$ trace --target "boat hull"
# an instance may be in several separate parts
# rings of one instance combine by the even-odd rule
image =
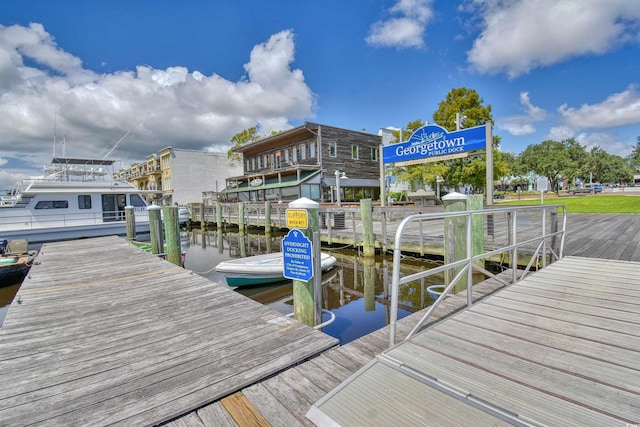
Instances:
[[[21,282],[29,271],[33,263],[36,252],[34,251],[28,251],[27,253],[3,255],[0,256],[0,287],[2,287],[16,284]]]
[[[26,239],[31,243],[35,244],[59,241],[109,236],[114,235],[125,236],[127,232],[126,227],[126,222],[117,222],[115,223],[103,223],[87,225],[43,228],[37,228],[10,230],[0,230],[0,236],[4,239],[10,240],[19,239]],[[145,222],[136,222],[136,235],[149,234],[149,224],[146,220]]]
[[[262,255],[225,261],[217,265],[215,269],[218,273],[224,274],[228,285],[233,287],[254,286],[264,285],[288,281],[284,276],[284,266],[282,253],[271,253]],[[331,270],[335,265],[337,261],[335,257],[325,253],[321,253],[321,270],[324,272]]]

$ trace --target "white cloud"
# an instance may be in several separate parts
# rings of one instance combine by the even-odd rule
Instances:
[[[589,150],[594,147],[599,147],[610,153],[624,157],[630,154],[634,148],[633,144],[621,141],[613,135],[608,133],[598,132],[596,133],[582,133],[576,136],[575,139]]]
[[[520,101],[524,114],[511,116],[497,122],[497,127],[504,129],[512,135],[517,136],[531,134],[535,132],[534,123],[542,121],[546,116],[546,112],[541,108],[533,105],[530,100],[528,92],[520,92]]]
[[[181,148],[225,152],[233,135],[241,130],[257,125],[263,133],[291,128],[290,120],[307,118],[313,114],[315,98],[300,69],[291,69],[295,48],[293,33],[288,30],[273,35],[265,42],[255,46],[245,67],[247,75],[238,81],[229,81],[215,74],[207,76],[198,71],[189,72],[185,67],[175,66],[163,70],[141,65],[133,71],[120,71],[108,74],[98,74],[83,68],[81,60],[57,46],[52,35],[48,34],[40,24],[32,24],[28,27],[0,25],[0,129],[0,151],[5,160],[19,159],[38,168],[50,161],[55,127],[60,154],[61,141],[66,140],[66,155],[77,157],[95,157],[117,141],[142,118],[149,115],[129,136],[111,157],[123,160],[123,165],[138,161],[168,145]],[[8,179],[6,164],[0,180],[0,188],[6,188]],[[12,175],[17,178],[19,170]]]
[[[602,54],[625,43],[638,43],[640,39],[640,1],[628,0],[472,0],[471,12],[481,15],[482,25],[482,32],[468,52],[468,60],[479,72],[494,74],[503,72],[513,78],[538,67],[551,65],[577,56]]]
[[[400,0],[389,10],[392,15],[398,15],[383,21],[379,21],[371,25],[370,33],[366,39],[367,44],[377,47],[420,48],[424,46],[424,34],[427,25],[433,15],[432,4],[432,0]]]
[[[640,93],[638,93],[635,86],[630,86],[625,91],[611,95],[601,103],[589,105],[585,104],[578,108],[569,107],[565,104],[558,109],[566,125],[576,129],[595,128],[608,128],[636,124],[640,123]]]
[[[556,126],[551,128],[546,138],[545,139],[547,140],[562,141],[566,139],[571,138],[575,136],[575,131],[567,126]]]

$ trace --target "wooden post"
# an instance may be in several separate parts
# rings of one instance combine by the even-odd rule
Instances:
[[[218,231],[221,231],[223,227],[222,205],[220,201],[216,201],[216,227]]]
[[[375,293],[376,278],[375,257],[370,257],[363,258],[364,270],[364,307],[365,311],[370,312],[375,310],[375,299],[376,291]]]
[[[322,295],[318,295],[316,291],[316,281],[321,285],[322,272],[320,266],[320,260],[321,254],[319,244],[312,247],[313,269],[313,276],[309,281],[293,280],[294,315],[296,320],[300,321],[310,326],[314,326],[321,322],[322,313],[316,311],[316,298],[321,299]],[[289,209],[304,209],[307,213],[307,227],[298,230],[312,242],[314,241],[314,233],[319,233],[319,203],[307,198],[301,198],[294,201],[289,204]]]
[[[206,210],[205,212],[206,206],[204,198],[201,204],[200,219],[200,224],[201,224],[200,228],[201,230],[205,230],[206,228]]]
[[[466,238],[467,240],[467,220],[463,217],[447,219],[445,223],[445,263],[457,261],[467,257]],[[479,195],[473,195],[468,197],[459,193],[451,193],[442,198],[446,212],[483,210],[483,197]],[[484,251],[484,216],[480,214],[473,216],[471,220],[472,226],[472,234],[471,238],[472,242],[471,255],[478,255]],[[456,285],[454,289],[454,294],[467,289],[468,275],[465,274]],[[445,275],[445,285],[449,284],[453,278],[462,268],[456,268],[455,272],[449,271]],[[476,264],[480,265],[484,265],[484,261],[477,261]]]
[[[466,222],[465,217],[445,218],[445,228],[444,232],[445,240],[445,264],[466,258]],[[454,192],[447,195],[442,198],[445,210],[445,212],[461,212],[467,210],[467,196],[460,193]],[[466,289],[467,277],[465,274],[457,283],[452,292],[457,293]],[[448,270],[445,275],[445,286],[447,286],[461,269],[461,266],[453,270]]]
[[[272,247],[272,236],[270,232],[267,232],[266,234],[265,232],[266,249],[266,253],[271,253],[273,252]]]
[[[150,240],[152,252],[154,254],[158,254],[163,253],[164,249],[164,242],[163,229],[161,215],[161,207],[156,205],[148,206],[148,210],[150,233]]]
[[[372,199],[362,199],[360,202],[362,224],[363,230],[363,255],[366,257],[371,257],[375,256],[375,242],[373,225],[372,204]]]
[[[131,241],[136,239],[136,231],[135,214],[133,206],[126,206],[125,209],[126,226],[126,230],[127,240]]]
[[[239,202],[238,205],[238,223],[239,231],[244,234],[245,228],[245,203],[243,202]]]
[[[216,230],[217,236],[217,245],[219,255],[224,253],[224,240],[222,230]]]
[[[388,249],[387,234],[387,230],[386,211],[383,209],[381,209],[381,216],[382,238],[382,252],[386,254],[386,253]]]
[[[240,232],[238,235],[238,243],[240,251],[240,254],[242,258],[247,257],[247,255],[246,236],[244,232]]]
[[[485,215],[481,214],[472,216],[472,255],[478,255],[484,252],[484,219]],[[467,210],[476,210],[481,211],[483,208],[484,197],[481,195],[471,195],[467,202]],[[484,260],[480,260],[475,262],[476,265],[484,266]]]
[[[167,260],[172,263],[179,266],[183,266],[182,259],[180,241],[178,210],[178,206],[163,206],[162,211],[164,219],[164,227],[166,239],[167,255]]]
[[[271,203],[268,199],[266,202],[265,200],[265,222],[264,227],[267,234],[271,233]]]

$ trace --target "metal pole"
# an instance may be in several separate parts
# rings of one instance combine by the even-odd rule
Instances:
[[[338,170],[335,171],[336,181],[336,196],[337,206],[341,206],[340,184],[340,171]]]
[[[493,205],[494,190],[493,183],[494,179],[493,166],[494,168],[493,149],[493,145],[492,124],[490,121],[485,124],[486,132],[486,199],[486,203],[488,207]]]

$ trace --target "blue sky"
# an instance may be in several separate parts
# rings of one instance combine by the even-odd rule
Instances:
[[[55,134],[59,156],[63,139],[67,157],[101,157],[133,128],[109,158],[120,159],[125,167],[169,145],[180,148],[226,152],[232,135],[255,124],[265,134],[310,121],[374,133],[385,127],[400,127],[417,118],[431,122],[433,113],[452,87],[474,88],[491,108],[503,151],[519,153],[530,144],[573,137],[587,147],[597,145],[614,154],[627,155],[635,145],[640,128],[640,0],[385,0],[159,1],[25,0],[0,3],[0,189],[6,188],[19,179],[34,174],[51,159]]]

